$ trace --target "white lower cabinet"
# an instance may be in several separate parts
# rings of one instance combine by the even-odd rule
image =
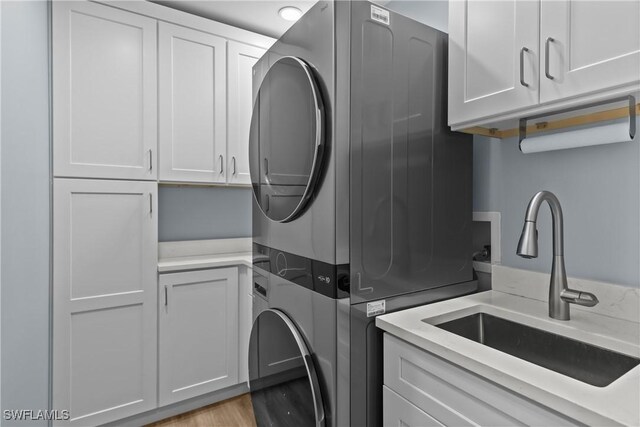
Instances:
[[[159,281],[160,287],[159,310],[159,402],[161,406],[224,388],[238,383],[238,267],[226,267],[199,271],[162,274]]]
[[[511,426],[518,425],[541,426],[575,426],[579,423],[480,377],[395,337],[385,332],[384,339],[384,392],[383,411],[384,425],[411,425],[430,426],[434,425],[459,426]]]
[[[157,184],[149,182],[60,179],[54,179],[53,222],[53,408],[70,410],[70,425],[97,425],[130,416],[156,407],[157,337],[157,230],[156,205]]]
[[[383,419],[383,426],[412,427],[442,427],[443,425],[411,403],[387,387],[383,385],[383,404],[384,408]]]

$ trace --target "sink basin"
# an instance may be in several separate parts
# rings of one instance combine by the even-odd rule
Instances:
[[[478,313],[444,323],[435,326],[463,337],[575,379],[597,387],[605,387],[629,371],[640,363],[640,359],[632,357],[552,333],[483,313]]]

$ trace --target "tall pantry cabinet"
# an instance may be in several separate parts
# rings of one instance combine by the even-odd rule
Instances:
[[[238,383],[238,364],[243,360],[238,353],[237,322],[238,274],[235,269],[223,270],[230,275],[201,290],[208,296],[222,289],[225,293],[227,353],[212,361],[206,356],[219,354],[214,341],[205,342],[188,357],[202,361],[195,374],[212,378],[229,368],[228,380],[217,380],[181,393],[166,393],[182,384],[172,380],[181,369],[165,362],[173,359],[162,356],[186,349],[159,347],[158,336],[179,339],[197,330],[216,338],[216,325],[188,323],[195,316],[179,318],[180,322],[158,322],[160,302],[158,288],[158,181],[205,183],[219,185],[248,184],[248,132],[242,129],[251,118],[251,67],[273,40],[259,35],[146,2],[55,1],[52,6],[53,128],[53,408],[70,410],[68,425],[95,425],[115,421],[174,402]],[[171,313],[180,308],[181,294],[171,287]],[[196,308],[208,314],[207,300],[193,301]],[[213,317],[221,302],[210,298]],[[228,103],[228,93],[235,99]]]
[[[157,136],[157,68],[156,64],[157,38],[156,20],[92,2],[53,2],[53,123],[54,127],[53,250],[53,407],[70,410],[71,424],[86,425],[102,424],[156,407],[157,333],[157,208],[156,158]]]

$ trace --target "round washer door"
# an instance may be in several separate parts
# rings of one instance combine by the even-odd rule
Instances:
[[[279,310],[268,309],[260,313],[254,322],[250,337],[249,354],[249,378],[252,403],[257,426],[300,427],[325,426],[325,417],[323,401],[316,371],[311,354],[301,334],[288,316]]]
[[[283,57],[276,61],[267,72],[260,86],[254,106],[250,130],[249,154],[252,185],[257,203],[267,217],[276,222],[288,222],[300,215],[311,197],[321,172],[324,149],[324,108],[319,89],[310,66],[303,60],[293,57]]]

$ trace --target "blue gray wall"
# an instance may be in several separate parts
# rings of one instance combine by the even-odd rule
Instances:
[[[1,200],[0,247],[1,255],[1,360],[0,409],[47,409],[49,394],[49,228],[50,170],[49,147],[48,72],[48,6],[46,1],[2,1],[0,6],[1,118],[0,148],[1,152]],[[2,420],[2,426],[21,424]],[[29,421],[22,425],[47,425]]]
[[[251,220],[251,206],[252,190],[247,188],[191,187],[160,186],[159,193],[159,240],[163,242],[168,241],[191,240],[244,237],[250,237],[252,233]]]
[[[540,255],[538,259],[526,260],[516,256],[515,251],[528,201],[539,190],[545,189],[556,193],[562,203],[565,219],[565,251],[567,272],[570,276],[616,283],[640,288],[640,148],[637,136],[635,142],[525,155],[519,152],[516,139],[499,140],[475,136],[474,141],[474,211],[501,211],[502,263],[509,266],[549,273],[551,264],[551,219],[547,208],[542,209],[538,223]],[[391,1],[386,7],[439,29],[447,31],[448,1],[433,1]]]
[[[565,253],[567,272],[571,276],[638,287],[640,280],[639,264],[640,252],[640,149],[639,141],[525,155],[519,152],[517,140],[513,138],[500,141],[492,138],[474,137],[474,211],[501,211],[502,263],[508,266],[546,272],[550,272],[552,239],[551,216],[546,206],[541,210],[538,225],[540,254],[539,258],[529,260],[518,257],[515,252],[527,205],[531,197],[539,190],[550,190],[557,195],[562,204],[565,228]]]
[[[385,5],[389,9],[423,23],[444,32],[448,32],[448,0],[410,0],[406,1],[392,1]]]

